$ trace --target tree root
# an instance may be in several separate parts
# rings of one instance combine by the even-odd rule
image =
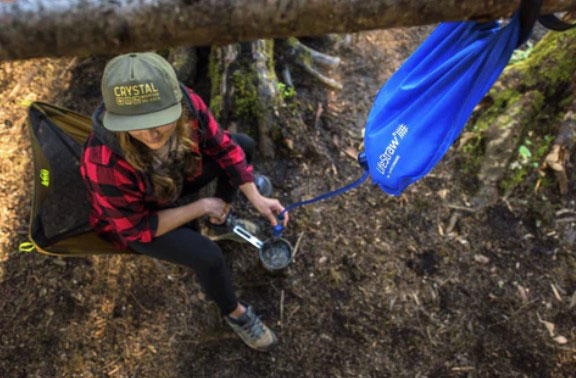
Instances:
[[[274,40],[258,40],[251,43],[251,49],[257,81],[257,88],[260,113],[258,123],[259,145],[262,155],[267,158],[273,158],[275,155],[275,147],[270,135],[270,127],[275,124],[275,114],[280,105],[280,99],[278,91],[278,80],[274,70],[269,63],[272,58],[273,44]]]
[[[299,64],[305,71],[318,80],[323,84],[333,89],[339,90],[343,90],[343,85],[339,82],[324,75],[317,70],[313,67],[303,62],[299,62]]]
[[[540,107],[541,94],[536,91],[531,91],[522,96],[523,97],[513,103],[491,124],[486,132],[486,148],[482,164],[479,172],[477,176],[481,186],[474,196],[470,201],[473,208],[480,209],[494,204],[498,199],[498,186],[499,182],[504,176],[508,169],[509,163],[515,155],[520,138],[523,134],[524,126],[528,124],[536,115]]]
[[[320,52],[304,45],[297,38],[293,37],[284,41],[284,45],[288,55],[294,63],[301,67],[309,74],[318,80],[323,84],[333,89],[342,90],[343,87],[341,83],[326,76],[314,66],[317,65],[327,68],[337,67],[341,62],[341,58],[332,56]]]
[[[257,41],[212,48],[210,67],[210,76],[212,80],[211,109],[218,120],[226,129],[238,124],[242,131],[257,138],[259,151],[264,158],[269,159],[275,158],[279,145],[284,143],[293,155],[297,156],[310,149],[311,145],[305,141],[301,143],[294,143],[300,135],[304,135],[306,127],[300,115],[290,110],[285,101],[285,94],[278,79],[274,65],[274,40],[257,40]],[[284,72],[285,80],[289,73]],[[291,84],[289,76],[287,81]]]
[[[283,80],[286,85],[290,87],[294,87],[291,74],[289,69],[288,66],[285,66],[282,73],[283,73]]]
[[[299,59],[305,60],[326,67],[333,67],[337,66],[341,63],[341,59],[339,57],[335,57],[322,53],[307,46],[303,44],[296,38],[292,37],[285,41],[291,49],[291,54]]]

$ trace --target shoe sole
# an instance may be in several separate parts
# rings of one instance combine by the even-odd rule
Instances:
[[[246,345],[252,349],[253,349],[260,352],[269,352],[278,342],[278,340],[275,334],[274,335],[272,343],[265,347],[257,347],[253,346],[248,343],[240,336],[240,338],[244,343]]]

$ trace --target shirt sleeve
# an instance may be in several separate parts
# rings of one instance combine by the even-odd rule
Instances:
[[[204,132],[203,137],[205,142],[203,146],[203,152],[217,161],[224,170],[230,179],[230,183],[235,186],[239,186],[245,183],[254,181],[252,165],[248,164],[246,160],[245,155],[241,147],[236,144],[225,131],[221,129],[206,105],[200,97],[193,92],[189,91],[190,96],[198,113],[199,120],[204,126]]]
[[[155,235],[158,227],[158,217],[156,213],[147,209],[144,200],[144,188],[139,187],[139,183],[134,172],[121,165],[120,161],[112,166],[105,166],[92,163],[87,163],[84,167],[84,177],[90,192],[92,201],[97,203],[97,206],[93,206],[98,213],[99,217],[106,219],[118,234],[128,242],[138,241],[143,242],[150,242]]]

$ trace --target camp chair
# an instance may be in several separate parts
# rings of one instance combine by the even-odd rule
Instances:
[[[124,253],[133,253],[132,251],[115,249],[112,244],[98,237],[89,225],[90,206],[79,168],[82,155],[82,147],[92,129],[90,117],[46,103],[36,102],[29,107],[28,119],[34,162],[34,186],[28,237],[30,241],[20,244],[20,250],[26,252],[35,250],[48,255],[65,256],[100,255]]]

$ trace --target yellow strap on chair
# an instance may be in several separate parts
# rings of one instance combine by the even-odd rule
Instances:
[[[35,246],[33,243],[29,242],[24,242],[19,245],[19,251],[22,252],[32,252],[35,250]]]
[[[28,99],[22,99],[18,101],[17,100],[17,105],[22,106],[20,107],[26,108],[30,107],[32,104],[34,102]]]

